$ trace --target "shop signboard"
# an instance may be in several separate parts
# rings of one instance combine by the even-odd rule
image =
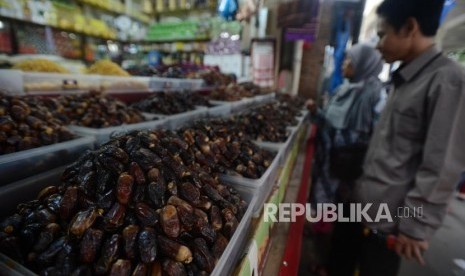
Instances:
[[[281,4],[278,9],[278,26],[284,29],[285,40],[289,41],[306,40],[304,41],[312,42],[316,40],[318,27],[319,0],[308,0],[304,1],[297,1]]]

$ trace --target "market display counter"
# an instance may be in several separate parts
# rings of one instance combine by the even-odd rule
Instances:
[[[286,197],[291,202],[295,201],[295,186],[291,181],[291,175],[296,173],[302,166],[298,161],[304,149],[304,142],[309,130],[309,113],[301,111],[302,116],[296,118],[293,123],[294,127],[288,127],[287,134],[287,140],[281,143],[262,143],[255,141],[259,148],[267,150],[274,153],[274,159],[263,173],[262,177],[253,181],[245,177],[223,175],[223,183],[233,186],[248,203],[247,211],[224,253],[213,271],[211,275],[250,275],[267,270],[268,263],[280,254],[269,255],[270,246],[278,241],[278,244],[285,244],[285,240],[279,241],[283,237],[273,234],[283,225],[263,221],[263,209],[264,203],[280,204]],[[198,118],[235,115],[233,113],[253,107],[258,107],[269,102],[274,99],[274,94],[248,99],[200,110],[203,115]],[[11,202],[9,207],[13,208],[18,200],[22,201],[27,199],[19,197],[25,187],[32,190],[27,192],[28,198],[40,189],[37,177],[9,185],[0,190],[0,194],[3,198],[15,200],[15,204]],[[177,116],[169,116],[163,119],[163,127],[174,129],[193,122],[193,117],[186,118]],[[98,141],[97,145],[102,143],[109,139],[110,133],[105,133],[105,137],[86,133]],[[152,129],[156,126],[144,126],[143,128]],[[54,175],[56,180],[61,172]],[[54,182],[47,179],[44,183]],[[132,125],[126,125],[124,131]],[[280,260],[272,262],[280,263]]]
[[[283,258],[286,250],[299,251],[300,255],[300,243],[295,244],[295,240],[302,235],[301,229],[297,229],[293,231],[293,240],[289,239],[290,228],[291,224],[287,223],[275,223],[271,221],[266,222],[264,219],[263,207],[255,218],[253,218],[253,229],[250,236],[246,251],[240,264],[234,274],[244,276],[253,275],[278,275],[282,270]],[[273,190],[266,203],[278,204],[283,202],[292,203],[297,202],[297,196],[304,196],[306,201],[309,187],[301,181],[302,171],[309,171],[308,162],[303,163],[304,159],[312,160],[312,151],[309,156],[307,149],[312,148],[312,143],[307,143],[306,137],[310,130],[313,134],[313,129],[308,129],[310,124],[307,120],[303,120],[304,124],[300,127],[295,140],[283,166],[281,167],[275,184]],[[282,274],[285,275],[294,275],[292,274]]]

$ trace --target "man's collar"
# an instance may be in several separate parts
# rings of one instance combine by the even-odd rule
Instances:
[[[420,71],[427,65],[436,57],[441,53],[436,47],[437,46],[433,46],[427,50],[408,64],[404,64],[397,70],[394,73],[395,83],[400,84],[406,82],[408,82]]]

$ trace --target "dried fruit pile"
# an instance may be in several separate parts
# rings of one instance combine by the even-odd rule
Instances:
[[[188,151],[190,152],[189,156],[195,157],[195,161],[203,167],[207,172],[219,172],[234,175],[238,175],[254,179],[260,178],[271,164],[274,157],[272,153],[259,148],[251,142],[243,138],[245,138],[242,134],[231,129],[229,125],[223,121],[217,121],[215,122],[198,122],[191,127],[181,129],[177,132],[184,137],[184,141],[189,145]]]
[[[74,135],[45,107],[41,99],[32,97],[17,97],[4,95],[0,93],[0,155],[57,143],[73,139]]]
[[[225,101],[238,101],[242,99],[242,98],[253,97],[260,95],[266,94],[270,92],[269,90],[259,87],[252,83],[248,82],[247,83],[231,84],[227,86],[223,86],[216,89],[211,92],[209,96],[210,100]]]
[[[206,72],[201,74],[201,78],[204,80],[206,85],[209,86],[213,86],[228,85],[234,82],[235,80],[232,75],[224,74],[216,70],[210,70]]]
[[[283,104],[289,108],[290,109],[295,110],[299,110],[299,111],[304,108],[306,100],[304,98],[297,96],[292,96],[288,94],[284,94],[280,93],[275,95],[277,96],[276,97],[277,101]]]
[[[133,108],[146,112],[156,114],[162,114],[169,115],[181,113],[190,111],[195,109],[196,106],[209,106],[208,100],[198,94],[194,93],[166,93],[160,92],[162,93],[156,93],[152,96],[145,99],[132,105]]]
[[[134,124],[144,121],[142,114],[138,111],[129,107],[124,103],[112,97],[99,93],[92,92],[91,93],[76,95],[68,95],[53,99],[47,99],[46,103],[49,109],[54,111],[63,121],[69,124],[95,128],[102,128],[114,126],[119,126],[123,124]]]
[[[171,132],[160,131],[146,132],[135,132],[112,140],[97,150],[87,152],[77,161],[66,169],[62,176],[62,185],[44,188],[35,200],[18,206],[16,214],[5,219],[0,225],[0,251],[42,275],[160,275],[201,275],[210,273],[226,247],[246,209],[247,204],[234,190],[218,181],[199,161],[216,157],[217,150],[227,153],[228,137],[224,135],[210,140],[199,131],[185,129],[183,139]],[[247,145],[234,140],[231,146],[235,159],[256,161],[264,157],[245,150]]]

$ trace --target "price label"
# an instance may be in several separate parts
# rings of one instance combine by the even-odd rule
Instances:
[[[62,89],[65,90],[73,90],[78,89],[78,82],[77,80],[69,79],[64,79],[62,83]]]

